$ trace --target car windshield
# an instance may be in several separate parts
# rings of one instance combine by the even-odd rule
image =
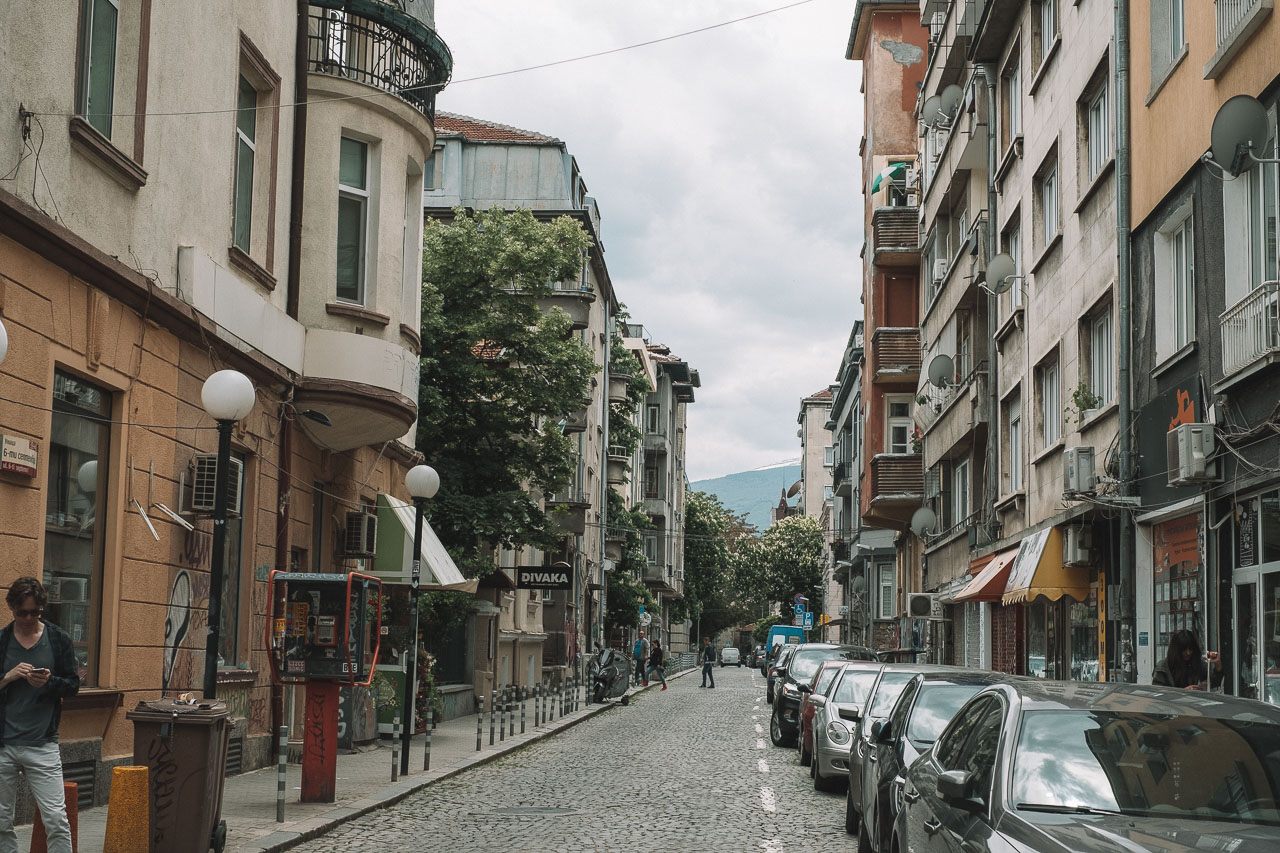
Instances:
[[[884,672],[872,700],[872,704],[867,715],[869,719],[887,716],[890,712],[905,687],[916,674],[911,672]]]
[[[879,672],[872,670],[850,670],[845,672],[835,689],[832,701],[839,704],[851,704],[861,707],[865,702],[868,694]]]
[[[838,667],[828,667],[820,672],[817,678],[816,686],[814,684],[814,692],[824,695],[828,692],[828,689],[840,671]]]
[[[1280,825],[1280,725],[1269,722],[1192,716],[1084,711],[1051,710],[1025,712],[1011,785],[1011,801],[1019,810],[1060,812],[1115,811],[1128,814]]]
[[[823,649],[811,649],[799,651],[794,654],[788,665],[788,673],[797,682],[809,682],[822,663],[829,660],[849,660],[856,659],[856,652],[852,650],[836,648],[827,648]]]
[[[984,685],[974,684],[952,684],[924,682],[914,703],[906,728],[906,736],[916,747],[924,747],[935,742],[942,730],[965,702]]]

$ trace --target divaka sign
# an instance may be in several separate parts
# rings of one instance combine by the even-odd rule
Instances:
[[[516,567],[516,586],[520,589],[535,589],[568,590],[572,589],[572,575],[570,567],[557,565],[549,567]]]

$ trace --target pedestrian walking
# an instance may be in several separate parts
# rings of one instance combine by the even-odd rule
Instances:
[[[0,682],[0,852],[15,853],[19,849],[13,823],[19,771],[26,780],[45,825],[48,853],[72,853],[71,834],[66,810],[58,735],[62,699],[77,694],[80,683],[71,637],[59,627],[41,618],[49,598],[41,582],[32,576],[15,579],[5,598],[14,618],[0,633],[0,656],[4,674]]]
[[[645,631],[641,629],[633,649],[633,656],[635,663],[634,683],[648,686],[648,680],[646,674],[646,665],[650,650],[650,642],[645,636]]]
[[[1165,659],[1156,666],[1153,676],[1153,684],[1204,691],[1209,686],[1217,687],[1224,677],[1219,653],[1212,651],[1202,653],[1199,641],[1191,630],[1182,629],[1172,633]]]
[[[646,685],[649,679],[656,673],[662,684],[662,690],[667,690],[667,684],[665,680],[663,654],[663,650],[660,641],[656,638],[652,641],[645,681]]]
[[[710,637],[704,637],[704,644],[699,654],[699,660],[702,665],[702,683],[700,687],[713,689],[715,687],[713,669],[715,662],[715,651],[712,645]]]

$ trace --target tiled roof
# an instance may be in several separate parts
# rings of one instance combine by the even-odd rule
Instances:
[[[469,140],[499,142],[561,143],[561,140],[541,134],[509,126],[461,115],[444,112],[436,112],[435,129],[439,135],[460,135]]]
[[[831,399],[833,395],[829,388],[825,388],[822,390],[814,393],[808,396],[806,399]]]

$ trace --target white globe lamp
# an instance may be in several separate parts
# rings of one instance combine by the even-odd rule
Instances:
[[[429,499],[437,493],[440,483],[440,478],[437,472],[432,467],[425,465],[417,465],[407,472],[405,478],[405,485],[410,495],[414,498]]]
[[[212,374],[204,383],[201,394],[202,405],[207,413],[217,421],[240,421],[252,411],[255,401],[255,393],[253,385],[246,375],[234,370],[221,370]]]

